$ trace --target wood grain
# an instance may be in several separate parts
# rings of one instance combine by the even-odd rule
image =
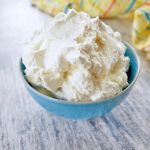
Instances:
[[[48,112],[39,106],[30,96],[26,90],[20,77],[18,68],[19,62],[23,49],[23,43],[29,40],[34,31],[37,26],[41,26],[43,22],[48,20],[50,16],[40,11],[36,8],[31,6],[30,1],[22,0],[19,1],[15,0],[11,1],[7,0],[4,1],[0,0],[0,76],[0,149],[3,150],[149,150],[150,148],[150,62],[146,58],[144,52],[137,51],[141,62],[141,73],[133,89],[133,90],[123,103],[109,113],[101,117],[88,120],[78,121],[71,120],[58,117]],[[132,45],[131,38],[132,20],[108,19],[104,19],[103,21],[110,25],[115,31],[119,31],[122,35],[123,39]]]

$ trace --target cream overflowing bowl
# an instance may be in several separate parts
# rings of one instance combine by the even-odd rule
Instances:
[[[30,42],[26,44],[22,57],[25,68],[24,72],[27,80],[33,87],[42,93],[59,99],[64,99],[68,101],[74,102],[78,102],[97,101],[113,96],[121,92],[123,88],[128,86],[128,78],[126,72],[129,67],[129,57],[124,56],[126,50],[126,46],[122,42],[121,36],[119,32],[114,32],[109,26],[104,23],[97,17],[91,19],[90,16],[83,12],[78,12],[71,8],[67,14],[60,13],[55,17],[44,24],[41,30],[36,30]]]

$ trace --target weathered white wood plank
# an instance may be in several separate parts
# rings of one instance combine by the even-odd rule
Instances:
[[[30,96],[26,90],[21,80],[18,69],[18,65],[23,49],[23,43],[29,40],[36,27],[42,25],[44,21],[48,20],[50,16],[41,12],[37,9],[31,6],[29,1],[24,0],[20,1],[14,0],[13,2],[9,0],[1,1],[0,2],[0,82],[0,150],[35,150],[33,149],[42,150],[117,150],[150,150],[150,72],[150,62],[146,60],[145,53],[137,51],[141,61],[141,72],[138,80],[133,89],[133,90],[123,103],[112,111],[104,116],[88,120],[81,120],[75,121],[58,117],[48,112],[39,106]],[[104,22],[110,25],[114,30],[119,31],[122,35],[124,40],[128,42],[132,45],[131,38],[132,20],[108,19],[104,19]]]

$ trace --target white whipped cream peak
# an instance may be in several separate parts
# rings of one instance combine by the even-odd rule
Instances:
[[[126,48],[121,41],[121,36],[119,32],[115,32],[107,25],[98,18],[100,17],[93,18],[91,19],[89,15],[83,12],[78,12],[73,9],[70,9],[67,14],[63,13],[60,13],[55,17],[44,24],[41,30],[37,30],[34,34],[29,43],[26,43],[25,49],[22,56],[23,62],[26,68],[25,71],[26,77],[30,84],[31,84],[35,87],[36,86],[45,88],[53,93],[55,97],[68,99],[66,100],[71,101],[86,101],[90,100],[94,101],[109,97],[121,92],[122,88],[128,84],[127,79],[126,71],[126,67],[129,63],[129,58],[124,56]]]

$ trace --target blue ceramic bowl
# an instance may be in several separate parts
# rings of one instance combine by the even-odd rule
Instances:
[[[60,116],[67,118],[74,119],[88,119],[96,117],[101,116],[109,112],[123,101],[128,95],[132,89],[134,84],[136,81],[138,77],[140,69],[140,62],[138,57],[135,51],[130,45],[125,42],[124,43],[127,48],[125,55],[126,57],[127,55],[130,59],[130,67],[128,73],[128,78],[129,86],[120,93],[112,97],[105,99],[101,101],[79,102],[72,102],[61,100],[46,96],[40,93],[30,86],[28,82],[26,81],[23,70],[24,72],[25,67],[22,62],[22,60],[20,60],[19,68],[21,75],[22,78],[26,88],[31,96],[33,97],[35,101],[45,109],[54,114]]]

